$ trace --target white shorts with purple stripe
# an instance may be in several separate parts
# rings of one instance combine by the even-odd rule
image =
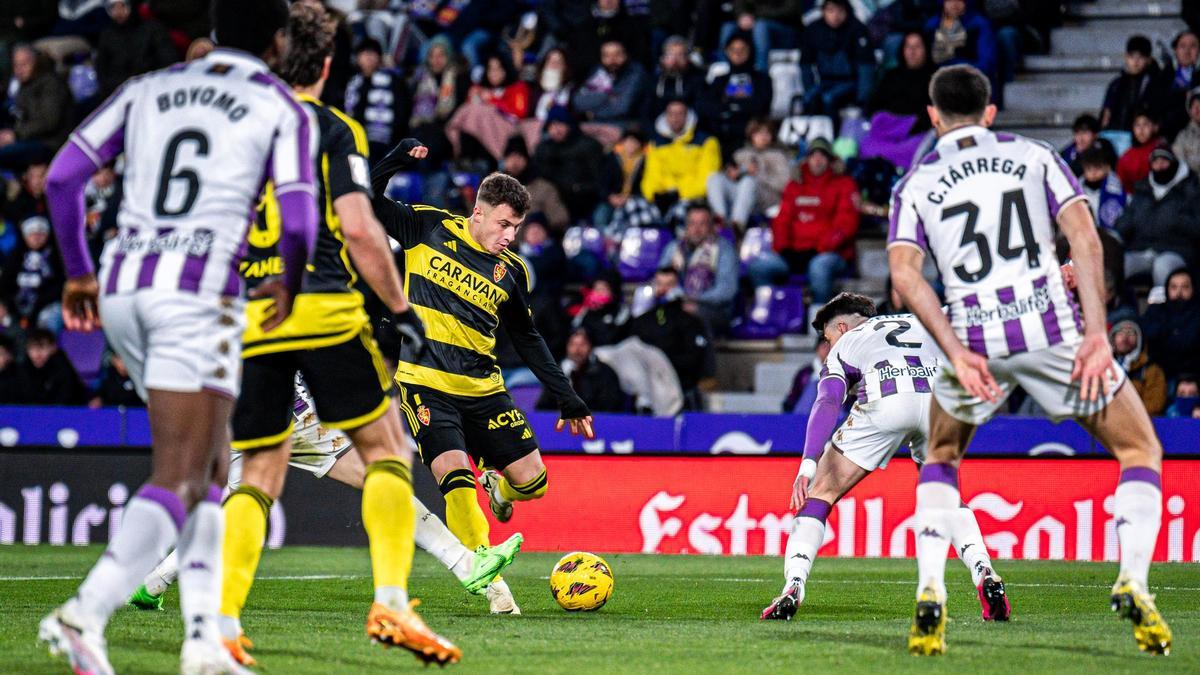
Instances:
[[[919,464],[924,461],[928,428],[928,418],[931,400],[928,393],[901,392],[866,403],[855,403],[850,414],[834,434],[831,442],[849,460],[865,470],[870,471],[886,467],[893,454],[903,446],[909,446],[914,461]]]
[[[1053,421],[1084,418],[1094,414],[1105,408],[1126,378],[1124,369],[1114,361],[1117,378],[1107,382],[1103,393],[1095,402],[1081,400],[1079,383],[1071,380],[1074,361],[1081,339],[1077,335],[1075,341],[1058,343],[1049,347],[988,360],[989,369],[1003,393],[995,404],[969,395],[959,383],[950,362],[944,363],[934,381],[933,391],[941,407],[954,418],[969,424],[980,425],[988,421],[1004,404],[1007,398],[1017,386],[1022,387]]]
[[[100,296],[100,315],[109,344],[123,359],[139,395],[145,400],[149,389],[177,392],[213,391],[236,399],[240,385],[242,334],[244,330],[244,303],[240,298],[147,288],[133,292]]]

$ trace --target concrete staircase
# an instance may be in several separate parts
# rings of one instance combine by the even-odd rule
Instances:
[[[1107,85],[1119,72],[1123,65],[1123,51],[1126,40],[1134,34],[1145,34],[1156,46],[1156,56],[1185,25],[1180,19],[1180,0],[1099,0],[1091,3],[1076,2],[1070,5],[1066,25],[1052,33],[1052,53],[1044,56],[1030,56],[1025,59],[1025,72],[1005,88],[1006,108],[998,117],[996,126],[1050,142],[1058,148],[1070,140],[1070,126],[1075,117],[1085,112],[1099,113]]]

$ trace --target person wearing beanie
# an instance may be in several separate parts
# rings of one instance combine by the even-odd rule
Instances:
[[[65,277],[61,259],[54,241],[49,220],[42,215],[31,215],[19,223],[21,239],[6,261],[0,274],[0,296],[3,300],[8,317],[22,327],[42,326],[56,333],[62,330],[61,299]]]
[[[354,56],[357,72],[350,80],[346,87],[345,94],[346,111],[364,127],[366,133],[371,157],[381,158],[402,138],[408,135],[409,105],[410,98],[405,82],[398,72],[383,67],[383,48],[376,39],[366,38],[355,47]]]
[[[1158,67],[1152,56],[1151,40],[1143,35],[1134,35],[1127,42],[1124,58],[1124,71],[1110,83],[1106,91],[1100,119],[1102,128],[1125,131],[1132,130],[1135,116],[1139,110],[1144,110],[1156,101],[1157,97],[1156,79],[1158,75]]]
[[[531,214],[536,213],[542,218],[544,226],[551,228],[556,233],[561,234],[566,228],[570,220],[569,213],[556,188],[551,182],[545,179],[533,164],[524,139],[521,134],[511,136],[506,144],[501,158],[500,171],[513,177],[525,185],[530,194],[531,204]]]
[[[600,143],[588,135],[581,133],[570,113],[565,107],[555,106],[548,111],[542,139],[535,152],[533,165],[538,172],[554,185],[567,208],[573,221],[589,217],[604,194],[604,152]]]
[[[1169,380],[1183,379],[1183,374],[1200,372],[1200,351],[1195,348],[1200,342],[1200,299],[1195,296],[1193,275],[1185,269],[1180,269],[1169,275],[1165,285],[1165,302],[1149,305],[1139,320],[1151,358],[1161,366]]]
[[[1149,273],[1155,287],[1161,287],[1175,270],[1195,264],[1200,250],[1200,216],[1195,205],[1200,203],[1200,183],[1185,163],[1179,161],[1167,145],[1161,143],[1151,151],[1149,161],[1150,172],[1147,178],[1137,183],[1127,206],[1115,226],[1125,245],[1125,279]]]

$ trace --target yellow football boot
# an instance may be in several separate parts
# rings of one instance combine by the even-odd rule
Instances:
[[[946,610],[944,601],[938,597],[933,588],[925,586],[918,597],[915,614],[908,639],[908,650],[910,654],[927,656],[944,654],[947,648],[945,641]]]
[[[1172,632],[1156,607],[1153,596],[1139,583],[1126,578],[1119,578],[1112,590],[1111,601],[1112,610],[1133,623],[1133,634],[1139,650],[1152,654],[1169,655],[1172,642]]]

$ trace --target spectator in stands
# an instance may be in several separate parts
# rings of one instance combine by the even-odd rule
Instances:
[[[98,262],[104,246],[108,239],[116,235],[118,228],[116,220],[120,202],[123,196],[123,180],[116,173],[113,161],[97,169],[85,188],[86,230],[88,248],[94,262]]]
[[[569,109],[571,101],[576,85],[573,71],[567,59],[566,51],[558,46],[547,51],[538,63],[533,90],[534,94],[534,109],[533,118],[537,122],[530,124],[534,133],[527,135],[527,142],[531,135],[536,142],[530,145],[535,147],[543,124],[550,109],[557,106]]]
[[[443,128],[459,105],[465,99],[471,83],[465,68],[461,67],[450,41],[443,36],[436,36],[428,44],[424,63],[416,72],[412,81],[412,112],[408,121],[410,133],[430,149],[427,160],[428,166],[440,166],[451,154],[451,148]]]
[[[659,267],[673,267],[680,275],[685,299],[696,304],[695,313],[703,319],[714,334],[725,334],[732,319],[733,301],[738,289],[739,263],[737,253],[728,239],[719,235],[712,211],[708,204],[702,201],[689,204],[686,212],[684,236],[668,244],[659,262]]]
[[[1116,171],[1126,191],[1132,193],[1136,184],[1150,174],[1150,155],[1162,142],[1158,134],[1159,127],[1155,117],[1148,111],[1142,111],[1135,115],[1132,128],[1133,144],[1119,159],[1116,166]]]
[[[1150,304],[1140,321],[1151,357],[1161,366],[1169,379],[1178,378],[1184,372],[1200,373],[1200,351],[1196,347],[1200,342],[1200,302],[1194,296],[1194,288],[1192,274],[1183,268],[1172,273],[1166,283],[1166,303]]]
[[[930,126],[926,109],[929,104],[928,88],[934,69],[929,57],[928,48],[923,34],[916,30],[903,35],[899,65],[885,71],[866,106],[870,114],[884,111],[897,115],[915,116],[917,121],[910,133],[916,133],[927,130]]]
[[[823,114],[835,117],[842,108],[849,105],[865,106],[875,79],[875,62],[873,48],[864,26],[853,14],[848,0],[823,0],[821,18],[806,27],[801,38],[801,75],[804,88],[804,109],[806,114]]]
[[[563,283],[565,279],[566,261],[562,246],[550,235],[544,215],[538,212],[530,212],[518,233],[518,246],[517,251],[526,262],[530,270],[532,290],[527,297],[527,302],[533,315],[535,326],[546,341],[553,354],[563,354],[566,338],[566,318],[562,309]]]
[[[592,343],[597,346],[605,346],[617,343],[624,335],[630,315],[628,307],[624,303],[621,275],[616,270],[608,270],[581,291],[580,303],[567,309],[572,316],[572,330],[586,330]]]
[[[1125,279],[1150,272],[1154,286],[1163,286],[1172,272],[1196,262],[1200,235],[1200,213],[1196,210],[1200,200],[1200,181],[1164,144],[1156,148],[1150,157],[1151,173],[1147,179],[1138,182],[1129,203],[1116,223],[1116,229],[1125,244]]]
[[[455,157],[462,157],[462,135],[469,134],[482,146],[491,159],[498,161],[509,138],[519,131],[518,121],[528,116],[531,109],[530,91],[527,84],[517,78],[516,70],[503,54],[492,54],[485,59],[482,81],[470,89],[466,100],[451,117],[445,128],[446,135],[454,149]]]
[[[1081,187],[1087,199],[1098,227],[1110,230],[1114,229],[1126,205],[1127,197],[1119,179],[1112,171],[1108,154],[1099,144],[1087,149],[1077,157],[1082,173]]]
[[[628,129],[622,136],[609,155],[605,168],[606,198],[598,205],[593,217],[594,225],[602,229],[609,229],[617,214],[625,209],[631,200],[640,200],[643,206],[648,206],[640,193],[640,187],[647,147],[646,137],[636,130]],[[611,236],[619,233],[610,231]]]
[[[707,181],[708,199],[714,212],[740,235],[745,229],[753,214],[758,214],[779,203],[783,190],[791,176],[791,163],[786,153],[775,145],[775,135],[769,122],[756,120],[748,124],[746,135],[748,143],[733,153],[733,161],[721,171],[712,173]]]
[[[409,108],[410,97],[405,83],[400,73],[382,67],[382,46],[377,40],[366,38],[360,42],[353,52],[358,72],[351,77],[345,90],[345,107],[347,112],[365,128],[371,158],[380,159],[390,151],[400,139],[408,136]]]
[[[559,195],[566,206],[572,220],[584,219],[590,216],[604,194],[604,152],[600,144],[594,139],[580,132],[567,109],[557,105],[548,112],[544,137],[538,146],[534,158],[534,168],[557,188]]]
[[[14,341],[7,335],[0,332],[0,405],[4,405],[22,403],[19,370],[16,360],[16,349]]]
[[[751,263],[748,271],[753,284],[758,286],[781,282],[790,274],[807,274],[815,303],[825,303],[832,297],[834,281],[839,274],[846,270],[854,254],[854,246],[859,220],[857,187],[853,179],[834,171],[832,147],[826,139],[817,139],[810,144],[798,179],[788,183],[784,190],[778,213],[772,222],[774,255],[766,255]]]
[[[925,26],[925,35],[931,46],[931,59],[937,67],[966,63],[972,65],[988,76],[993,82],[994,95],[998,95],[1001,87],[997,86],[996,48],[993,30],[987,18],[973,9],[966,0],[944,0],[940,15],[929,19]]]
[[[689,410],[703,409],[698,387],[701,380],[711,376],[715,369],[713,346],[702,320],[693,314],[694,303],[685,303],[679,275],[675,268],[667,266],[657,270],[653,282],[656,304],[654,308],[630,320],[630,334],[659,349],[668,357],[675,371],[684,394],[685,408]]]
[[[557,187],[545,178],[541,174],[533,165],[524,140],[521,135],[514,135],[509,140],[503,152],[500,169],[504,173],[518,179],[528,189],[531,199],[529,213],[541,213],[547,225],[560,236],[570,222],[570,213],[560,197]]]
[[[1147,351],[1144,347],[1142,331],[1135,320],[1124,320],[1117,323],[1111,328],[1109,335],[1114,356],[1122,366],[1150,415],[1160,415],[1166,409],[1167,395],[1167,382],[1162,368],[1151,362]]]
[[[714,79],[704,96],[697,103],[697,111],[705,123],[705,128],[714,130],[720,142],[720,146],[729,154],[743,142],[746,126],[751,120],[769,117],[773,92],[771,80],[765,73],[753,70],[753,47],[745,37],[735,33],[726,43],[725,52],[730,68],[728,73]]]
[[[820,374],[831,347],[829,341],[821,339],[817,342],[814,357],[811,363],[798,369],[793,379],[792,385],[782,404],[782,413],[789,413],[808,414],[811,410],[817,395],[817,385],[820,379]]]
[[[105,99],[121,84],[131,77],[168,66],[179,59],[179,54],[161,23],[152,18],[142,18],[131,6],[132,0],[109,0],[106,5],[112,22],[100,32],[94,60],[100,96]]]
[[[642,64],[629,58],[624,44],[615,38],[604,42],[600,51],[601,63],[591,74],[575,95],[573,101],[574,109],[583,116],[586,121],[595,123],[600,127],[594,131],[601,143],[610,144],[616,140],[624,127],[637,119],[647,91],[647,73]]]
[[[1200,378],[1190,373],[1180,374],[1177,382],[1175,392],[1175,398],[1166,415],[1172,418],[1197,418],[1200,414]]]
[[[1158,68],[1152,56],[1152,47],[1149,38],[1142,35],[1135,35],[1127,41],[1124,58],[1124,71],[1110,83],[1106,91],[1100,118],[1102,128],[1125,131],[1132,130],[1137,112],[1145,110],[1156,102],[1156,82]]]
[[[1187,98],[1187,109],[1190,120],[1186,126],[1176,137],[1172,149],[1179,159],[1189,166],[1192,172],[1200,172],[1200,86],[1188,93]]]
[[[109,350],[106,355],[97,390],[88,403],[89,408],[112,407],[119,406],[133,408],[145,407],[145,403],[139,396],[129,375],[122,358],[116,352]]]
[[[75,369],[65,354],[61,352],[53,333],[41,328],[34,328],[28,332],[26,339],[26,358],[18,368],[21,403],[28,405],[81,405],[86,402],[87,392]]]
[[[1087,149],[1097,146],[1103,151],[1108,159],[1108,165],[1111,169],[1116,166],[1117,160],[1115,149],[1110,141],[1099,136],[1101,129],[1099,120],[1091,114],[1082,114],[1074,120],[1072,127],[1072,142],[1061,149],[1060,154],[1067,163],[1077,177],[1083,175],[1083,168],[1081,164],[1081,156]]]
[[[592,3],[586,3],[582,0],[565,0],[550,5],[548,12],[577,12],[583,15],[583,20],[578,23],[578,27],[563,41],[569,50],[571,63],[585,73],[591,72],[598,64],[597,55],[603,62],[603,49],[605,44],[619,40],[628,58],[644,66],[650,63],[650,42],[646,22],[630,16],[621,5],[621,0],[597,0]],[[576,5],[575,9],[567,9],[562,5]],[[587,4],[592,7],[584,9]]]
[[[68,84],[56,73],[50,58],[28,45],[20,45],[14,48],[12,57],[14,82],[9,91],[12,102],[12,128],[0,130],[0,169],[19,170],[38,157],[55,152],[65,140],[72,127],[74,104]]]
[[[1162,129],[1164,137],[1172,140],[1189,122],[1188,98],[1191,91],[1200,86],[1200,70],[1197,66],[1197,62],[1200,57],[1200,40],[1191,30],[1185,30],[1177,35],[1172,42],[1174,63],[1162,70],[1157,88],[1161,98],[1162,120]]]
[[[655,80],[653,84],[653,103],[648,114],[652,120],[663,112],[668,102],[675,100],[683,101],[690,107],[694,108],[706,85],[704,73],[692,63],[688,56],[689,47],[686,39],[677,35],[666,39],[663,45]]]
[[[734,3],[733,12],[737,20],[722,26],[720,40],[723,44],[735,31],[750,35],[755,49],[755,70],[766,73],[769,67],[769,52],[773,49],[795,49],[798,44],[797,26],[807,3],[802,0],[738,0]]]
[[[22,171],[19,189],[15,197],[4,206],[4,217],[11,223],[18,225],[26,219],[33,216],[49,217],[48,207],[45,195],[45,187],[49,156],[44,154],[38,157]]]
[[[20,225],[22,240],[10,255],[0,274],[0,292],[8,314],[23,327],[41,326],[55,333],[61,331],[63,324],[60,301],[65,278],[61,260],[53,240],[49,221],[43,216],[29,216]]]
[[[646,200],[656,205],[662,213],[679,200],[688,201],[705,197],[707,177],[721,167],[721,150],[717,139],[697,129],[697,115],[682,101],[671,101],[655,122],[654,135],[646,155],[641,191]]]
[[[577,329],[568,338],[566,348],[566,356],[561,365],[564,373],[570,380],[574,390],[593,412],[608,412],[613,413],[629,411],[628,398],[621,388],[619,379],[615,371],[596,357],[593,352],[593,346],[586,329]],[[552,395],[544,389],[535,407],[540,410],[557,410],[558,406]]]

